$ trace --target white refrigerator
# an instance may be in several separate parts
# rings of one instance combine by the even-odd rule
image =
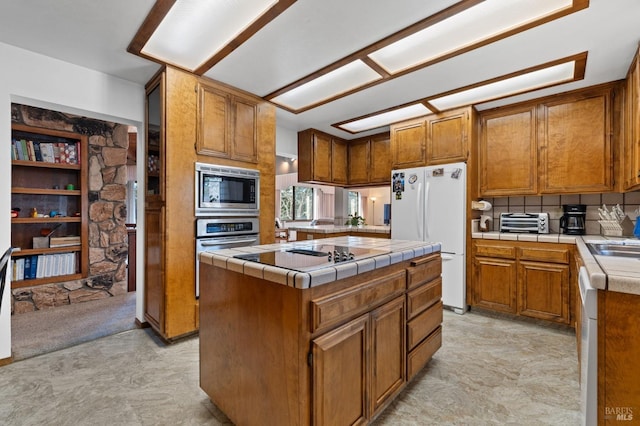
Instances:
[[[416,240],[441,243],[442,267],[442,296],[443,304],[457,313],[462,314],[467,310],[466,297],[465,251],[466,219],[466,186],[467,172],[465,163],[454,163],[442,165],[407,169],[393,170],[391,176],[391,239]]]

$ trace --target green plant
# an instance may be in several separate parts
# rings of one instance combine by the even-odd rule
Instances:
[[[355,215],[349,214],[348,217],[347,222],[346,220],[345,225],[357,226],[364,225],[366,224],[365,219],[357,214],[357,212],[356,211]]]

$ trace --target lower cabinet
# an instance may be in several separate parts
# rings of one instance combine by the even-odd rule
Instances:
[[[404,296],[401,296],[369,313],[359,317],[336,329],[313,340],[312,345],[313,361],[313,424],[326,425],[343,425],[364,424],[370,416],[401,388],[405,381],[405,367],[404,334],[405,312]]]
[[[570,245],[563,244],[483,240],[475,240],[473,245],[474,257],[473,306],[564,324],[571,325],[571,305],[576,303],[570,292],[570,260],[572,249]]]

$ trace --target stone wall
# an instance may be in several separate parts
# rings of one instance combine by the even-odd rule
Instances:
[[[127,263],[128,243],[125,223],[126,217],[127,150],[128,146],[128,126],[16,104],[12,104],[11,115],[12,122],[44,128],[76,132],[88,136],[89,186],[89,266],[88,277],[84,279],[17,289],[12,290],[12,314],[16,314],[109,297],[127,292]]]

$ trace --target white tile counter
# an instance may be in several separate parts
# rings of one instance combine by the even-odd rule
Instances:
[[[271,244],[199,253],[199,261],[208,264],[285,285],[302,289],[324,284],[397,263],[440,251],[440,244],[436,243],[364,237],[344,236],[324,239]],[[236,258],[234,256],[243,254],[276,251],[307,247],[314,242],[320,244],[329,244],[359,248],[388,250],[389,253],[356,261],[334,264],[328,263],[326,267],[308,272],[300,272]]]

